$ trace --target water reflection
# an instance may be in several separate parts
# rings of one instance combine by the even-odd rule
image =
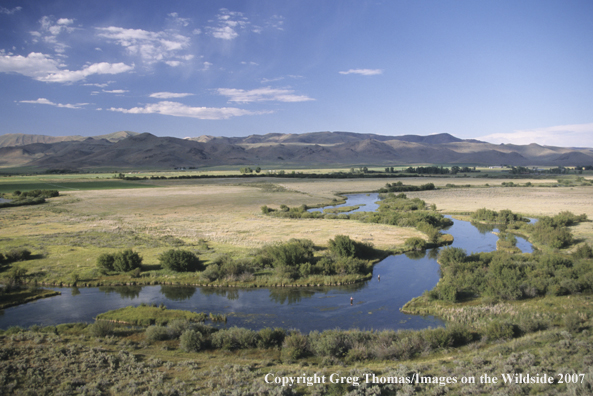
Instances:
[[[304,298],[312,298],[315,293],[312,289],[290,288],[271,288],[269,294],[270,300],[278,304],[292,304],[299,303]]]
[[[496,227],[495,225],[479,223],[480,222],[471,222],[471,225],[475,227],[481,235],[482,234],[491,233]]]
[[[120,295],[122,299],[130,299],[132,300],[139,297],[140,293],[142,289],[142,286],[102,286],[97,289],[106,294],[116,293]]]
[[[196,291],[196,287],[188,286],[166,286],[162,285],[160,289],[161,294],[162,294],[168,299],[174,301],[179,301],[188,300],[194,295]]]
[[[426,255],[426,251],[422,250],[420,251],[414,251],[404,252],[405,256],[413,260],[418,260],[424,258]]]
[[[218,296],[223,297],[229,300],[238,300],[240,296],[239,295],[239,288],[223,288],[205,287],[201,289],[202,294],[208,296]]]

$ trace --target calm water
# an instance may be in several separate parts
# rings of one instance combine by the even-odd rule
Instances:
[[[56,288],[62,295],[7,309],[0,313],[0,329],[16,325],[27,327],[34,324],[47,325],[75,322],[92,322],[95,316],[105,311],[142,303],[164,303],[168,308],[189,310],[197,312],[225,313],[229,315],[227,326],[235,325],[255,329],[274,327],[294,328],[305,331],[340,328],[381,329],[415,329],[442,326],[444,322],[433,317],[422,317],[403,314],[399,310],[406,302],[435,286],[439,279],[439,266],[436,260],[438,248],[424,252],[389,257],[374,266],[372,280],[354,285],[337,287],[251,289],[159,286],[144,286],[85,288]],[[452,246],[464,248],[468,253],[495,251],[497,238],[488,227],[477,227],[468,222],[454,220],[454,224],[446,232],[452,234],[455,240]],[[378,199],[377,194],[358,194],[351,197],[345,205],[349,206],[364,203],[368,211]],[[522,238],[517,238],[519,247],[524,251],[531,251],[531,245]],[[350,297],[354,298],[354,304],[350,306]]]
[[[379,206],[377,202],[380,201],[379,194],[377,193],[367,193],[363,194],[354,194],[346,195],[347,199],[346,203],[337,205],[320,208],[310,209],[307,211],[312,212],[323,212],[324,209],[329,208],[338,208],[346,206],[350,206],[363,205],[359,208],[348,212],[341,212],[345,214],[364,211],[369,212],[373,212],[377,210]]]

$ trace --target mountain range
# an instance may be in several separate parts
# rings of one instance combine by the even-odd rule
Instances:
[[[54,137],[42,135],[8,134],[0,136],[0,167],[26,166],[41,169],[68,169],[75,170],[110,167],[129,168],[154,168],[197,167],[223,165],[273,165],[277,167],[303,165],[376,165],[387,166],[425,164],[457,164],[487,166],[507,165],[522,166],[560,166],[593,165],[593,148],[571,148],[544,146],[533,143],[528,145],[496,144],[470,139],[460,139],[448,134],[391,136],[345,132],[317,132],[298,134],[285,134],[275,133],[242,137],[218,137],[205,135],[191,138],[158,137],[149,133],[122,131],[110,134],[91,137],[75,136]]]

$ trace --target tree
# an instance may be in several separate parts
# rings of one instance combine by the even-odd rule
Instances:
[[[180,250],[172,249],[160,254],[158,258],[162,267],[170,270],[180,272],[201,270],[203,267],[198,257],[192,252],[185,250]]]

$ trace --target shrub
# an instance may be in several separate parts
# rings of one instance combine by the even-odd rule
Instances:
[[[443,248],[439,254],[438,261],[441,265],[445,266],[449,265],[453,263],[461,263],[465,261],[467,255],[464,249],[451,247]]]
[[[313,257],[313,245],[312,241],[305,239],[291,239],[285,243],[268,246],[262,249],[258,261],[262,264],[272,264],[274,267],[279,266],[296,266],[311,261]]]
[[[328,242],[330,252],[335,255],[341,257],[354,257],[361,258],[368,257],[373,255],[374,251],[372,244],[367,243],[363,243],[352,240],[349,236],[343,235],[336,235],[333,240],[331,238]]]
[[[588,259],[593,258],[593,251],[591,247],[588,244],[584,243],[576,249],[572,256],[578,259]]]
[[[113,271],[114,269],[114,261],[115,259],[113,254],[105,253],[100,255],[97,259],[97,267],[105,271]]]
[[[314,339],[312,348],[317,356],[329,356],[339,358],[345,356],[349,349],[348,342],[348,338],[345,332],[338,330],[327,330],[319,334],[313,336]]]
[[[122,272],[127,272],[132,270],[136,268],[140,268],[142,263],[142,258],[139,254],[129,249],[119,252],[114,255],[114,261],[113,266],[115,271]]]
[[[13,262],[29,260],[31,256],[31,252],[28,249],[24,248],[15,248],[6,253],[5,257],[8,262]]]
[[[494,320],[488,324],[485,331],[485,335],[491,340],[506,339],[511,339],[514,335],[514,327],[512,324],[495,320]]]
[[[582,320],[580,316],[576,313],[569,313],[565,315],[564,320],[564,324],[568,331],[573,332],[578,332],[580,329],[582,322]]]
[[[159,261],[162,267],[174,271],[179,272],[203,270],[203,266],[197,256],[192,252],[185,250],[175,249],[171,249],[158,256]]]
[[[255,347],[257,346],[257,333],[249,329],[236,327],[232,327],[229,329],[221,330],[211,335],[211,339],[212,345],[217,348],[228,350],[243,349]]]
[[[274,328],[276,329],[268,328],[263,328],[258,333],[258,340],[257,344],[258,348],[263,349],[267,349],[279,347],[282,345],[286,336],[286,331],[281,328]]]
[[[151,342],[158,341],[166,340],[169,339],[169,333],[167,328],[163,326],[154,326],[154,325],[146,328],[145,333],[147,340]]]
[[[425,241],[421,238],[415,237],[411,237],[413,238],[408,238],[405,242],[406,246],[415,250],[421,250],[425,249],[426,245],[426,241]]]
[[[185,319],[176,319],[167,323],[167,331],[169,339],[176,339],[180,337],[185,331],[189,329],[191,325],[189,321]]]
[[[306,356],[309,354],[309,342],[307,337],[299,332],[293,332],[285,338],[281,354],[282,359],[288,361],[293,361]]]
[[[338,256],[345,257],[354,257],[356,254],[356,247],[354,241],[349,238],[351,237],[344,235],[336,235],[334,239],[329,239],[329,251]]]
[[[201,350],[204,343],[204,339],[201,333],[200,333],[190,329],[183,332],[180,338],[180,349],[186,352],[197,352]]]
[[[219,266],[216,264],[211,264],[206,267],[206,269],[201,273],[201,277],[209,281],[213,281],[219,278],[220,276]]]
[[[88,327],[89,333],[94,337],[103,337],[114,334],[114,327],[115,327],[113,323],[108,321],[103,321],[99,320],[101,321],[97,321],[92,325]]]

